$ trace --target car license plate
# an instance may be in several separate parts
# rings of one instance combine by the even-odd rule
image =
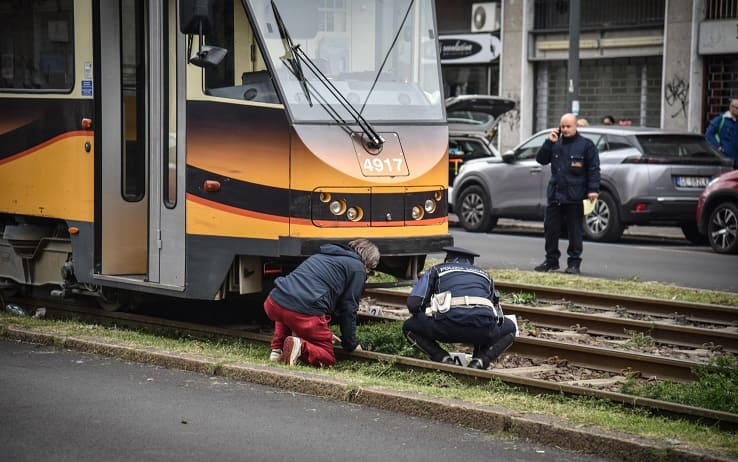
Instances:
[[[705,188],[711,179],[711,177],[682,176],[675,176],[674,179],[676,187],[687,188]]]

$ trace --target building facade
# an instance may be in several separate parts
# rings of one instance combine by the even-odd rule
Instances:
[[[726,110],[729,98],[738,96],[738,0],[581,0],[581,15],[579,48],[578,115],[598,124],[606,114],[625,124],[702,132],[711,118]],[[569,24],[569,0],[502,0],[495,2],[456,0],[436,0],[440,39],[449,36],[491,36],[497,51],[488,56],[489,61],[470,64],[442,61],[444,78],[449,95],[477,92],[508,97],[518,102],[517,110],[507,114],[500,128],[500,149],[508,149],[534,132],[557,124],[561,114],[572,111],[569,102],[571,87],[568,76]],[[482,84],[466,84],[475,74],[477,83],[486,79],[487,87]]]

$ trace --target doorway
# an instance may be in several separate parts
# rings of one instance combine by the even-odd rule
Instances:
[[[184,120],[179,108],[183,107],[184,92],[177,84],[177,75],[184,75],[184,65],[178,56],[184,56],[182,38],[176,32],[176,1],[110,0],[96,3],[96,27],[99,43],[96,48],[96,104],[98,113],[96,131],[96,197],[98,201],[96,209],[96,277],[119,279],[134,283],[159,284],[176,288],[184,288],[184,148],[177,143]]]

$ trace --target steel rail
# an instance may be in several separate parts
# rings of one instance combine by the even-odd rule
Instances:
[[[714,348],[721,346],[727,352],[738,353],[738,328],[731,327],[708,328],[676,325],[663,322],[638,320],[614,317],[600,314],[584,313],[549,307],[535,307],[524,305],[502,303],[504,313],[517,315],[543,327],[566,329],[578,324],[587,328],[587,332],[595,335],[623,336],[627,329],[650,336],[656,341],[673,345],[694,348]],[[374,289],[365,291],[366,295],[392,307],[405,308],[405,299],[408,293],[397,290]]]
[[[586,328],[588,333],[597,335],[623,337],[625,330],[637,332],[651,337],[657,342],[692,348],[721,347],[728,352],[738,354],[738,331],[734,328],[708,329],[690,326],[681,326],[657,322],[616,318],[600,315],[574,312],[548,307],[533,307],[521,305],[503,304],[503,309],[506,314],[514,314],[520,318],[524,318],[539,326],[551,328],[567,329],[576,324]]]
[[[561,393],[573,396],[585,396],[638,407],[647,408],[655,411],[673,415],[691,420],[705,420],[717,423],[727,429],[738,428],[738,414],[707,409],[620,393],[600,390],[565,383],[555,382],[515,375],[501,370],[481,370],[468,368],[412,358],[365,351],[349,353],[338,352],[339,356],[347,358],[364,358],[368,360],[380,360],[411,368],[426,370],[441,370],[459,376],[496,380],[519,387],[532,394],[545,393]]]
[[[477,379],[498,380],[520,388],[529,393],[562,393],[572,396],[585,396],[648,409],[655,412],[718,425],[729,430],[738,429],[738,414],[702,408],[601,390],[564,383],[553,382],[505,373],[504,370],[479,370],[412,358],[367,351],[358,351],[347,353],[341,350],[335,351],[339,357],[357,360],[384,361],[401,368],[409,368],[426,371],[431,370],[441,370],[462,378],[473,380]],[[96,321],[104,320],[128,327],[150,329],[163,329],[196,335],[236,338],[268,344],[271,339],[271,334],[257,333],[171,320],[135,314],[119,312],[107,312],[94,308],[48,303],[44,303],[49,317],[53,317],[55,312]]]
[[[651,315],[668,316],[678,314],[693,322],[712,323],[727,325],[734,325],[738,319],[738,308],[729,306],[696,303],[692,302],[615,294],[600,293],[567,288],[551,287],[521,283],[501,282],[496,281],[495,285],[498,290],[509,293],[524,292],[534,293],[541,300],[559,301],[564,299],[570,302],[599,307],[608,308],[619,306],[624,307],[633,312]]]
[[[551,359],[564,360],[570,365],[622,375],[631,373],[648,378],[670,379],[675,381],[686,382],[695,380],[694,370],[706,364],[703,362],[672,358],[597,346],[526,336],[517,337],[507,352],[517,354],[521,356],[547,360]],[[376,322],[391,320],[380,315],[359,315]]]
[[[672,358],[597,346],[526,336],[521,336],[516,338],[508,352],[517,354],[521,356],[547,360],[554,358],[558,360],[565,360],[568,364],[585,368],[610,372],[621,375],[631,373],[643,376],[686,382],[695,380],[694,369],[705,364],[703,362]],[[375,321],[385,321],[390,320],[380,315],[363,315],[359,316]]]
[[[567,360],[569,364],[586,368],[624,374],[628,372],[639,373],[646,377],[654,377],[679,381],[692,381],[696,378],[693,373],[694,369],[705,364],[700,362],[656,356],[595,346],[570,343],[554,340],[523,336],[516,338],[508,352],[528,357],[535,357],[545,359],[556,357]]]

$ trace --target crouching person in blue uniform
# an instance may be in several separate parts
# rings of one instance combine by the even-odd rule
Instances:
[[[403,333],[411,344],[429,356],[431,360],[454,365],[454,359],[436,342],[467,343],[474,346],[473,358],[467,367],[485,369],[512,345],[516,330],[514,322],[504,317],[499,304],[499,296],[490,275],[484,270],[473,265],[474,259],[479,254],[457,247],[445,247],[447,254],[444,262],[434,266],[422,276],[407,299],[407,306],[412,315],[403,325]]]

